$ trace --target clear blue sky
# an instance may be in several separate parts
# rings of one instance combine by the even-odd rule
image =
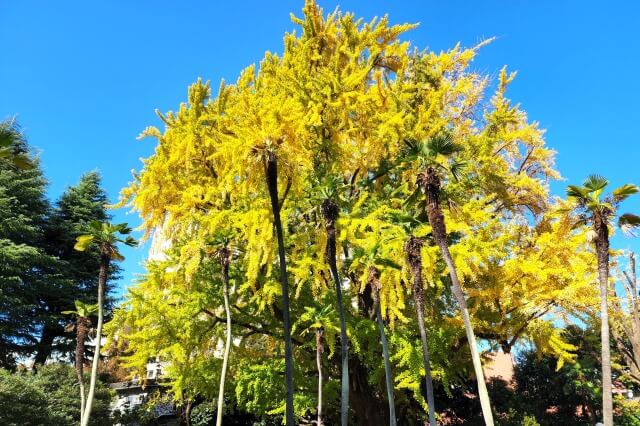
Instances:
[[[17,115],[32,145],[40,151],[52,198],[56,197],[69,185],[76,183],[81,173],[98,168],[112,201],[131,178],[130,169],[140,169],[139,158],[147,156],[153,151],[153,140],[136,141],[136,137],[146,125],[159,124],[153,109],[172,110],[185,100],[187,86],[199,77],[211,80],[215,87],[221,78],[234,82],[240,69],[260,59],[265,50],[281,51],[283,33],[294,28],[288,12],[299,14],[303,1],[216,1],[53,1],[0,0],[0,38],[3,42],[0,64],[0,118]],[[548,130],[547,144],[558,151],[557,166],[566,181],[552,184],[555,193],[562,194],[567,183],[579,183],[588,173],[602,173],[615,184],[634,182],[640,185],[640,144],[638,111],[640,54],[640,1],[469,1],[459,0],[423,1],[320,1],[326,12],[338,6],[367,19],[387,13],[393,23],[420,22],[420,27],[406,36],[413,44],[438,51],[452,47],[457,41],[468,47],[486,37],[497,36],[497,41],[482,50],[473,67],[494,76],[504,64],[519,72],[509,94]],[[129,284],[146,256],[145,248],[128,251],[121,288]],[[640,242],[616,236],[615,247],[640,249]],[[115,213],[118,221],[140,224],[136,216],[120,211]],[[640,214],[640,197],[622,207]]]

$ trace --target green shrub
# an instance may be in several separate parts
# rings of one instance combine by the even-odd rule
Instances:
[[[64,364],[53,364],[37,368],[35,372],[20,372],[12,373],[6,370],[0,369],[0,424],[8,426],[68,426],[79,424],[79,411],[80,397],[75,370],[71,366]],[[92,413],[91,426],[106,426],[112,424],[109,415],[109,405],[113,395],[104,384],[98,382]]]

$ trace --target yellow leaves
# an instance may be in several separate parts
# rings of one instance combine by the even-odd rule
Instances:
[[[532,321],[528,328],[528,337],[535,343],[536,347],[540,354],[550,355],[557,358],[557,362],[556,371],[561,369],[566,362],[573,363],[576,356],[574,352],[578,349],[573,345],[566,342],[562,339],[562,330],[555,327],[551,322],[540,319]]]
[[[441,53],[413,51],[398,38],[416,25],[390,25],[386,16],[367,23],[337,11],[325,17],[314,1],[305,2],[303,19],[291,18],[302,30],[301,35],[287,34],[281,56],[267,52],[259,64],[244,69],[234,84],[221,83],[216,95],[200,79],[189,88],[186,102],[175,112],[159,114],[166,128],[147,127],[140,135],[157,138],[159,146],[121,197],[142,215],[144,230],[162,229],[178,251],[175,271],[165,271],[141,284],[117,319],[136,330],[130,337],[140,349],[130,363],[140,366],[144,357],[156,351],[185,365],[198,365],[188,350],[202,322],[202,306],[216,310],[198,288],[212,237],[230,230],[238,248],[234,262],[237,294],[251,311],[267,315],[282,298],[281,284],[274,279],[277,271],[272,215],[265,179],[266,156],[276,155],[279,175],[278,192],[284,203],[282,213],[290,278],[296,290],[292,310],[328,292],[330,279],[325,257],[326,233],[316,212],[308,212],[314,179],[332,174],[349,189],[337,223],[340,274],[356,277],[345,299],[366,288],[370,266],[379,270],[381,312],[395,330],[402,329],[411,279],[406,264],[404,245],[411,233],[430,241],[431,228],[422,216],[409,226],[390,219],[394,214],[403,213],[421,167],[399,159],[409,140],[422,141],[446,130],[463,149],[456,158],[468,164],[459,181],[445,176],[443,200],[455,202],[455,207],[445,211],[452,256],[469,297],[475,325],[501,339],[525,336],[563,362],[570,360],[572,349],[543,317],[551,312],[579,313],[593,301],[591,254],[583,252],[584,235],[573,231],[567,221],[555,216],[542,217],[549,209],[548,181],[559,176],[553,168],[554,152],[545,146],[543,130],[506,97],[506,89],[516,74],[501,70],[491,102],[485,105],[489,77],[469,69],[481,44],[468,50],[459,46]],[[447,276],[438,248],[429,242],[421,248],[424,286],[439,297]],[[277,339],[266,337],[246,354],[273,354],[279,351]],[[410,389],[419,397],[419,373],[397,375],[397,387]],[[439,158],[439,166],[450,167],[450,158]],[[537,224],[522,212],[533,211]],[[443,322],[458,327],[457,317]],[[196,353],[210,351],[198,343]],[[406,207],[422,211],[422,203]],[[153,338],[158,346],[144,347]]]
[[[249,284],[255,288],[259,276],[263,267],[267,268],[265,275],[270,275],[271,267],[274,254],[274,247],[272,222],[264,219],[270,217],[270,212],[265,209],[256,209],[249,211],[237,218],[235,225],[239,228],[246,239],[245,244],[245,249],[247,253],[244,260],[245,275]]]
[[[507,68],[505,65],[501,70],[499,74],[498,90],[497,91],[496,96],[499,96],[503,98],[506,92],[507,87],[515,78],[518,72],[507,73]]]
[[[441,261],[440,250],[436,245],[424,244],[421,249],[423,283],[425,287],[435,287],[437,288],[442,286],[442,273],[444,272],[439,264]],[[410,288],[413,279],[410,274],[409,267],[405,265],[403,278],[406,284],[407,288]],[[424,232],[416,231],[415,235],[428,235]]]
[[[276,300],[280,300],[282,296],[282,291],[280,283],[274,280],[267,280],[254,294],[251,299],[252,303],[256,306],[257,312],[261,312],[266,309],[270,309]]]
[[[74,246],[74,249],[78,251],[85,251],[94,240],[94,236],[92,235],[82,235],[77,237],[77,240]]]
[[[405,297],[406,291],[402,284],[402,271],[391,268],[384,268],[380,276],[380,282],[381,286],[380,295],[380,304],[382,315],[389,319],[391,328],[395,327],[395,318],[406,323],[408,320],[403,313],[405,306]]]
[[[162,135],[160,131],[157,127],[153,126],[147,126],[136,139],[140,139],[138,140],[148,137],[154,137],[159,139]]]

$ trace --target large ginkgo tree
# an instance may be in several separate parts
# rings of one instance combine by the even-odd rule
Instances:
[[[415,50],[400,38],[415,25],[391,25],[386,17],[366,22],[340,10],[325,16],[315,1],[305,1],[302,18],[292,18],[302,31],[286,34],[281,55],[266,53],[262,61],[243,70],[234,84],[223,83],[212,95],[209,84],[198,81],[189,88],[187,101],[175,112],[159,114],[165,128],[148,128],[143,134],[157,139],[156,150],[123,194],[123,204],[129,203],[142,215],[144,229],[166,241],[165,259],[148,263],[149,276],[131,289],[126,304],[117,312],[109,333],[128,347],[127,365],[141,370],[149,357],[157,356],[173,363],[169,371],[176,400],[211,396],[210,377],[228,374],[229,387],[217,387],[241,407],[260,416],[282,415],[288,425],[313,417],[327,424],[383,424],[396,413],[435,423],[439,414],[435,394],[454,381],[468,383],[461,373],[473,370],[480,406],[486,424],[493,423],[475,331],[480,329],[484,340],[507,349],[521,341],[537,342],[540,351],[571,363],[571,349],[545,314],[586,312],[589,299],[587,256],[574,251],[578,237],[560,216],[555,216],[547,182],[559,176],[553,167],[554,153],[544,145],[543,130],[505,96],[513,75],[501,70],[491,100],[485,102],[491,79],[470,67],[482,44],[467,50],[459,46],[439,53]],[[211,346],[229,338],[230,329],[235,343],[227,367],[219,363]],[[229,228],[233,231],[233,257],[212,248],[211,240]],[[557,250],[563,256],[547,265],[532,243],[546,253]],[[311,381],[302,378],[316,373],[321,380]],[[560,302],[550,305],[553,295],[563,295]],[[551,240],[566,237],[564,245]]]

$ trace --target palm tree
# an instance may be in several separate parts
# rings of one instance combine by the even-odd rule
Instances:
[[[416,309],[417,317],[423,352],[423,361],[425,372],[425,377],[427,397],[427,402],[429,410],[429,422],[430,426],[436,426],[434,394],[432,375],[430,364],[430,357],[424,321],[424,292],[422,274],[422,260],[421,249],[423,245],[423,240],[411,234],[405,245],[405,251],[407,255],[407,259],[413,278],[413,296]]]
[[[603,404],[603,421],[605,426],[613,426],[613,412],[611,366],[608,309],[609,253],[609,225],[616,215],[619,204],[628,197],[638,192],[638,187],[631,184],[625,184],[613,190],[610,195],[602,196],[609,182],[604,177],[597,175],[591,175],[584,182],[582,186],[571,185],[567,187],[567,196],[575,202],[575,209],[578,218],[577,225],[592,225],[591,239],[595,244],[597,258],[601,305],[601,333]],[[629,231],[634,228],[640,226],[640,216],[627,213],[619,216],[618,225],[625,231]]]
[[[126,223],[118,224],[114,225],[106,222],[100,222],[94,221],[89,224],[89,233],[78,237],[74,248],[79,251],[84,251],[92,245],[98,246],[100,253],[100,261],[98,285],[98,320],[95,340],[95,344],[89,388],[81,422],[81,426],[87,426],[89,422],[95,390],[99,357],[100,351],[103,322],[104,293],[110,264],[113,260],[119,261],[124,260],[118,249],[118,244],[122,243],[128,246],[133,246],[137,245],[137,241],[130,236],[131,230]]]
[[[325,222],[325,228],[327,236],[326,251],[326,257],[335,286],[340,323],[341,359],[342,364],[341,369],[342,376],[341,381],[341,425],[346,426],[348,423],[349,399],[349,378],[348,355],[348,341],[346,327],[345,311],[342,296],[342,285],[337,266],[336,250],[336,222],[339,216],[339,207],[335,200],[337,188],[336,182],[332,182],[323,192],[325,192],[320,208],[322,216]]]
[[[393,375],[391,369],[389,349],[380,307],[380,299],[379,295],[381,287],[380,278],[380,272],[376,266],[370,266],[368,270],[368,284],[372,291],[372,295],[376,320],[380,332],[385,372],[386,387],[389,407],[389,422],[390,426],[396,426],[396,420]]]
[[[323,384],[322,355],[325,350],[325,342],[328,341],[331,343],[335,341],[335,335],[340,332],[340,328],[335,326],[336,320],[335,316],[335,311],[330,303],[311,307],[305,305],[305,312],[299,317],[299,323],[311,323],[302,332],[303,335],[313,330],[316,336],[316,361],[318,372],[318,395],[317,418],[317,425],[321,426],[324,424],[322,415],[323,401]]]
[[[217,408],[216,426],[221,426],[224,408],[224,391],[229,357],[232,340],[232,322],[229,298],[229,268],[231,256],[231,251],[230,247],[231,238],[230,234],[221,234],[215,237],[213,243],[215,253],[219,260],[221,266],[224,304],[226,319],[226,337],[220,379],[218,395]]]
[[[462,147],[454,142],[448,133],[441,133],[436,136],[425,141],[406,141],[406,148],[401,158],[403,162],[412,162],[417,163],[419,172],[416,181],[417,189],[423,192],[426,197],[426,211],[434,240],[439,249],[448,269],[454,295],[461,313],[470,350],[478,387],[478,392],[485,424],[493,426],[493,416],[476,341],[467,307],[466,297],[460,283],[456,268],[449,250],[445,219],[442,211],[443,181],[450,177],[457,179],[458,173],[464,166],[464,162],[455,160],[455,155],[462,151]]]
[[[98,308],[96,304],[87,304],[77,300],[76,299],[75,304],[76,309],[72,311],[63,311],[62,314],[75,315],[76,318],[75,323],[76,339],[75,362],[76,372],[79,384],[81,400],[80,413],[80,417],[82,420],[85,404],[85,392],[83,372],[85,349],[85,343],[88,336],[91,325],[91,320],[88,318],[96,312]]]
[[[385,369],[385,378],[389,410],[389,422],[390,426],[396,426],[395,402],[394,391],[394,383],[390,360],[390,354],[380,307],[380,293],[381,287],[379,267],[401,269],[401,267],[392,260],[383,256],[382,251],[383,246],[389,239],[380,236],[372,246],[365,248],[357,248],[354,251],[354,261],[363,266],[367,272],[367,284],[370,288],[372,297],[374,303],[370,315],[371,317],[375,316],[381,337],[382,352]]]
[[[286,256],[285,252],[283,231],[280,213],[282,204],[278,195],[278,174],[277,157],[274,149],[267,149],[263,157],[265,164],[265,176],[270,198],[272,214],[273,214],[277,240],[283,305],[283,320],[285,351],[286,400],[286,411],[285,416],[287,426],[293,426],[295,423],[293,397],[294,388],[293,379],[293,360],[290,315],[289,290]]]

